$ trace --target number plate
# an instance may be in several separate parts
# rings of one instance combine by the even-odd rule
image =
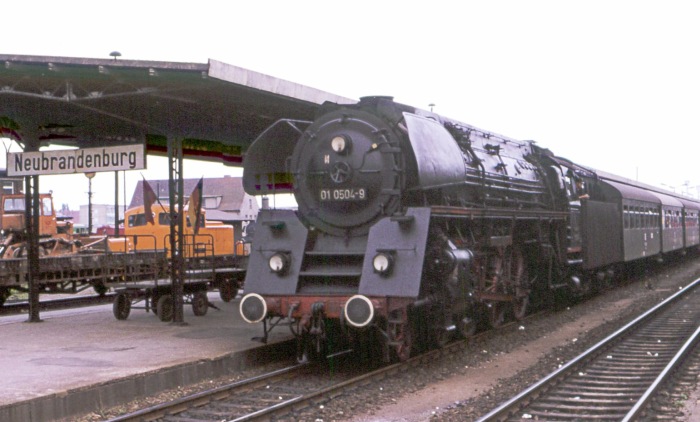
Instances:
[[[366,188],[349,188],[347,189],[320,189],[320,197],[321,201],[361,201],[366,199]]]

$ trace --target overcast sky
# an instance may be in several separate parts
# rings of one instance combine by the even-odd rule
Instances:
[[[4,6],[0,53],[105,58],[116,49],[124,59],[179,61],[205,63],[210,58],[351,98],[373,95],[389,95],[403,103],[427,109],[432,102],[436,112],[484,129],[519,139],[530,139],[575,162],[633,179],[697,196],[700,183],[698,119],[700,115],[700,6],[691,1],[429,1],[259,1],[241,2],[199,1],[191,3],[123,0],[118,2],[25,0]],[[41,191],[54,190],[58,203],[69,202],[73,209],[87,201],[87,182],[83,176],[55,176],[41,179]],[[95,202],[112,203],[114,174],[99,174],[94,180]],[[186,178],[224,174],[240,175],[240,169],[192,165],[185,163]],[[165,167],[150,157],[147,178],[167,178]],[[140,173],[128,174],[128,198]]]

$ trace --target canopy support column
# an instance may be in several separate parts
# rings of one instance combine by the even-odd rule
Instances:
[[[39,298],[40,294],[38,276],[40,268],[39,253],[39,216],[40,210],[39,187],[39,177],[36,175],[25,177],[25,232],[27,251],[28,277],[29,290],[28,294],[29,306],[29,317],[28,322],[41,322],[39,310],[40,303]]]
[[[117,169],[114,173],[114,186],[115,184],[114,193],[114,205],[115,209],[114,230],[114,236],[117,237],[120,235],[119,224],[120,219],[119,198],[119,172]]]
[[[182,214],[184,208],[183,189],[184,185],[183,172],[183,160],[182,139],[173,140],[169,138],[167,142],[169,174],[170,229],[171,273],[173,313],[173,324],[184,325],[184,303],[183,299],[184,287],[185,258],[183,253],[184,249],[184,227]]]

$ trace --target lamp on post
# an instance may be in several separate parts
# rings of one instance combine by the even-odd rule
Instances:
[[[88,188],[88,234],[91,235],[92,233],[92,198],[92,180],[96,173],[94,172],[87,172],[83,174],[88,178],[89,183]]]

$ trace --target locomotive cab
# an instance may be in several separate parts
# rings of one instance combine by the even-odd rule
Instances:
[[[5,233],[16,232],[21,232],[26,228],[25,219],[25,194],[9,194],[2,196],[2,207],[0,210],[0,226]],[[40,194],[39,199],[40,203],[39,232],[39,236],[52,236],[58,233],[56,216],[53,207],[52,196],[49,194]]]
[[[125,222],[124,237],[118,238],[109,238],[109,244],[112,251],[147,250],[168,250],[170,233],[170,209],[168,205],[154,207],[153,222],[149,222],[145,214],[145,209],[143,205],[125,211]],[[185,257],[225,255],[234,255],[234,235],[232,226],[206,220],[206,211],[202,210],[200,217],[199,229],[196,234],[185,209],[183,215],[184,221]]]

